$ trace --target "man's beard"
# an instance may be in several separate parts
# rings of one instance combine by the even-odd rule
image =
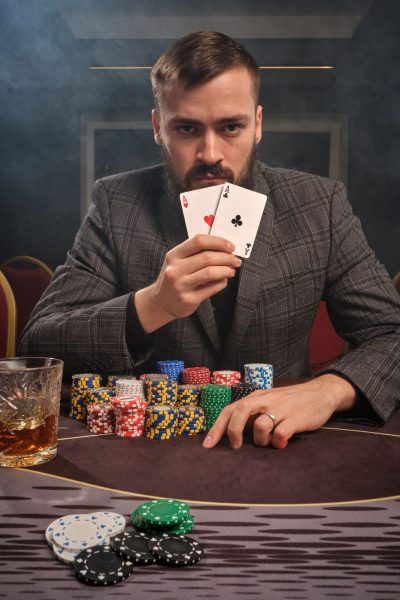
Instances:
[[[171,159],[165,147],[161,144],[161,152],[164,163],[163,176],[165,187],[170,200],[176,203],[179,198],[179,194],[190,190],[192,182],[196,177],[207,174],[212,174],[213,176],[248,189],[254,189],[254,167],[257,156],[257,145],[254,143],[246,162],[240,173],[236,177],[231,169],[223,168],[219,162],[213,165],[203,164],[196,165],[190,169],[184,178],[183,182],[178,181],[175,175]]]

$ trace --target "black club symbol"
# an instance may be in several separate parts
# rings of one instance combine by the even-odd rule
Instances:
[[[231,222],[235,227],[240,226],[242,226],[241,216],[237,214],[235,218],[231,220]]]

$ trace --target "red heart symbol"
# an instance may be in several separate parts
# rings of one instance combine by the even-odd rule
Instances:
[[[213,223],[214,219],[214,215],[209,215],[204,217],[204,221],[211,227]]]

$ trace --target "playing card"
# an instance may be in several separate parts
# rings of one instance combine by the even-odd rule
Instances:
[[[267,196],[235,185],[230,183],[225,183],[222,190],[219,203],[210,234],[222,237],[232,242],[235,246],[234,254],[241,257],[248,258],[251,253],[265,205],[267,200]]]
[[[189,239],[199,233],[205,234],[209,233],[214,220],[214,216],[217,208],[223,186],[223,184],[185,192],[180,194],[180,200]]]

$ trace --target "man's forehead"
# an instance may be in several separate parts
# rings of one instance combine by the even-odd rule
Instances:
[[[240,67],[226,70],[208,80],[194,84],[188,86],[185,82],[178,81],[166,83],[160,90],[159,104],[162,108],[167,109],[182,103],[187,103],[195,105],[203,101],[212,99],[213,103],[227,102],[231,97],[233,101],[240,101],[245,102],[254,99],[254,89],[253,82],[249,73],[246,68]]]

